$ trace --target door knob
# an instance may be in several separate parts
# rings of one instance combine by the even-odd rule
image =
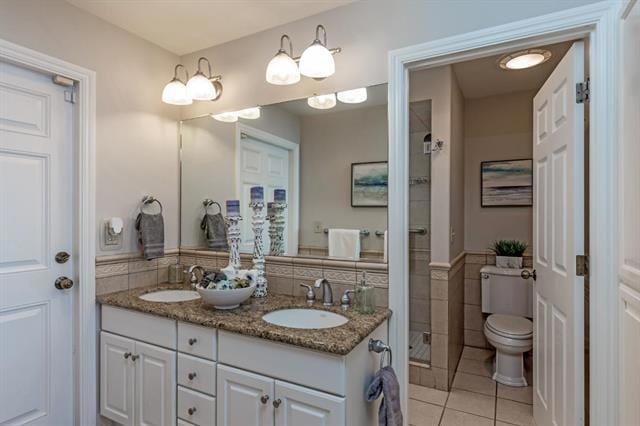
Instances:
[[[525,269],[521,273],[521,277],[526,280],[527,279],[532,278],[535,282],[537,277],[536,270],[532,270],[530,273],[530,271]]]
[[[55,287],[60,290],[66,290],[72,288],[74,284],[73,280],[67,277],[63,276],[56,278],[55,285]]]

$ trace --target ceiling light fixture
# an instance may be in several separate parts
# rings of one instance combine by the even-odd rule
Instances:
[[[312,96],[307,99],[307,102],[310,107],[317,109],[330,109],[336,106],[336,96],[333,92],[329,94]]]
[[[502,57],[497,61],[500,68],[508,70],[517,70],[530,68],[536,66],[545,62],[551,58],[552,54],[549,50],[541,49],[530,49],[521,51],[506,55]]]
[[[236,112],[226,112],[218,114],[213,114],[210,116],[216,120],[227,123],[237,122],[238,120],[238,116]]]
[[[162,101],[168,104],[175,105],[188,105],[192,104],[192,100],[188,95],[185,83],[189,78],[188,70],[181,64],[177,64],[174,69],[174,78],[168,83],[165,86],[162,93]],[[183,69],[186,77],[185,82],[177,77],[179,67]]]
[[[261,112],[259,105],[258,107],[254,107],[248,108],[238,111],[237,111],[233,114],[236,114],[239,118],[248,119],[256,119],[260,118]]]
[[[304,51],[300,59],[299,65],[301,74],[315,79],[320,80],[329,77],[335,73],[335,62],[332,54],[327,47],[327,35],[325,27],[319,24],[316,28],[316,33],[315,38],[311,45]],[[320,40],[320,29],[323,33],[323,41]]]
[[[341,102],[349,104],[355,104],[365,102],[367,99],[367,88],[358,88],[356,89],[342,91],[337,93],[337,99]]]
[[[297,64],[293,57],[293,51],[291,39],[287,34],[281,35],[280,44],[280,48],[276,54],[269,63],[266,70],[266,82],[276,85],[289,85],[294,84],[300,81],[300,72]],[[284,49],[284,44],[285,38],[289,44],[289,54]]]
[[[219,80],[220,76],[212,76],[211,65],[208,59],[204,57],[198,58],[198,71],[191,77],[187,83],[187,93],[193,100],[210,101],[219,98],[218,91],[212,82]],[[208,77],[202,72],[201,65],[204,60],[207,64],[208,68]]]

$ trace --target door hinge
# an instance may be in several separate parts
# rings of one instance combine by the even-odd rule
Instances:
[[[589,100],[590,92],[590,79],[585,80],[587,81],[576,83],[576,102],[578,104],[587,102]]]
[[[75,104],[77,100],[77,95],[75,91],[76,90],[70,89],[72,90],[68,90],[64,91],[64,97],[65,101],[70,103]]]
[[[589,257],[586,255],[577,255],[576,258],[576,275],[579,276],[585,277],[589,275]]]

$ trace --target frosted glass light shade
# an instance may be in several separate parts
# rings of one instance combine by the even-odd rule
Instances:
[[[367,99],[367,90],[368,89],[364,88],[351,89],[353,90],[342,91],[337,93],[337,99],[341,102],[351,104],[355,104],[365,102]]]
[[[235,113],[239,118],[248,119],[256,119],[260,118],[260,107],[251,107],[253,108],[248,108],[238,111]]]
[[[300,71],[295,61],[284,50],[280,50],[269,63],[266,70],[266,82],[276,85],[289,85],[294,84],[300,81]]]
[[[202,101],[213,100],[216,96],[216,91],[212,83],[203,73],[197,73],[189,79],[186,86],[187,90],[187,94],[194,100],[198,100]]]
[[[238,116],[236,112],[224,112],[226,113],[215,114],[211,115],[213,119],[223,122],[230,123],[235,122],[238,120]]]
[[[533,67],[545,62],[551,58],[552,54],[549,50],[539,49],[531,49],[522,51],[503,56],[499,59],[498,64],[500,68],[510,70],[519,70]]]
[[[305,76],[316,79],[322,79],[330,76],[335,73],[335,63],[332,53],[317,40],[304,51],[300,59],[299,66],[300,73]]]
[[[173,105],[188,105],[192,104],[192,99],[188,96],[187,91],[185,84],[181,81],[177,79],[172,79],[164,88],[162,94],[162,102]]]
[[[328,109],[333,108],[336,104],[336,97],[334,93],[330,93],[332,94],[321,95],[309,97],[307,101],[309,106],[318,109]]]

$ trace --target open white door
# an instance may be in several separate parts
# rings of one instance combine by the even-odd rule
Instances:
[[[538,426],[555,425],[584,425],[584,318],[583,277],[576,275],[576,255],[584,255],[584,104],[576,102],[576,84],[584,81],[584,42],[575,42],[534,98],[534,139],[533,143],[534,173],[534,265],[537,275],[534,291],[534,418]]]

